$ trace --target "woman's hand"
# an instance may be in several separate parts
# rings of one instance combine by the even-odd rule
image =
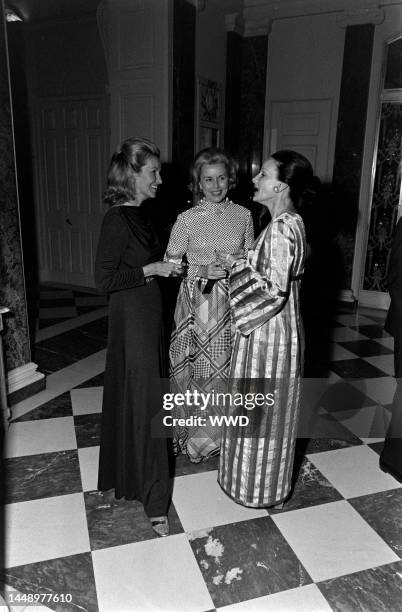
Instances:
[[[184,269],[182,263],[176,263],[168,261],[160,261],[152,263],[143,266],[144,275],[145,277],[152,276],[160,276],[164,277],[175,276],[181,276]]]
[[[230,254],[220,251],[216,251],[215,254],[216,254],[216,258],[220,265],[227,270],[231,270],[230,269],[234,262],[241,258],[242,258],[242,254]]]
[[[225,278],[226,276],[226,271],[222,266],[220,263],[214,262],[215,263],[210,263],[206,268],[207,279],[218,279]]]

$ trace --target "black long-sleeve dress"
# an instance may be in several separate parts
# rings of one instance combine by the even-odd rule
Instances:
[[[112,207],[104,216],[95,262],[95,276],[97,287],[109,295],[109,311],[108,338],[103,401],[98,486],[99,490],[115,489],[115,497],[141,500],[148,516],[166,515],[169,501],[170,489],[166,440],[151,436],[151,420],[161,406],[156,405],[152,389],[154,380],[166,375],[163,353],[162,307],[160,291],[156,280],[144,277],[142,266],[161,259],[161,249],[157,238],[144,212],[140,207],[119,205]]]

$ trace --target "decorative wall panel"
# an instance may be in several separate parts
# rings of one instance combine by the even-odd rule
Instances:
[[[386,282],[393,233],[398,215],[398,206],[400,202],[401,184],[402,140],[402,102],[400,103],[386,103],[382,104],[378,147],[370,223],[363,288],[367,290],[378,291],[387,291]]]

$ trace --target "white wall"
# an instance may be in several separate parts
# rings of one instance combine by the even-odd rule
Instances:
[[[272,101],[285,101],[327,99],[332,101],[329,150],[327,167],[332,169],[335,148],[336,132],[345,35],[345,30],[336,23],[336,14],[318,15],[274,20],[268,43],[267,89],[264,152],[268,153]]]

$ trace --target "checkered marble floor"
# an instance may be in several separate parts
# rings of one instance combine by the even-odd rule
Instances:
[[[51,286],[41,286],[39,295],[38,314],[36,337],[38,341],[51,337],[90,321],[95,320],[101,316],[105,316],[107,303],[105,296],[101,295],[94,290],[89,290],[63,289]]]
[[[58,365],[50,368],[47,389],[13,407],[13,421],[7,434],[5,467],[7,478],[5,497],[6,544],[4,582],[10,597],[18,593],[71,594],[72,604],[51,602],[37,609],[105,611],[160,611],[191,612],[224,611],[355,612],[402,611],[402,485],[377,467],[383,435],[390,417],[389,408],[395,383],[392,374],[392,339],[382,331],[383,313],[361,309],[355,313],[345,309],[337,314],[321,348],[328,379],[339,387],[339,401],[322,402],[321,415],[333,424],[333,436],[299,440],[295,465],[296,482],[293,494],[282,510],[248,509],[236,504],[223,494],[216,482],[217,460],[195,466],[182,457],[176,461],[173,497],[170,513],[171,536],[161,539],[153,534],[140,503],[114,500],[113,495],[96,491],[100,416],[104,365],[105,322],[101,319],[48,340]]]

